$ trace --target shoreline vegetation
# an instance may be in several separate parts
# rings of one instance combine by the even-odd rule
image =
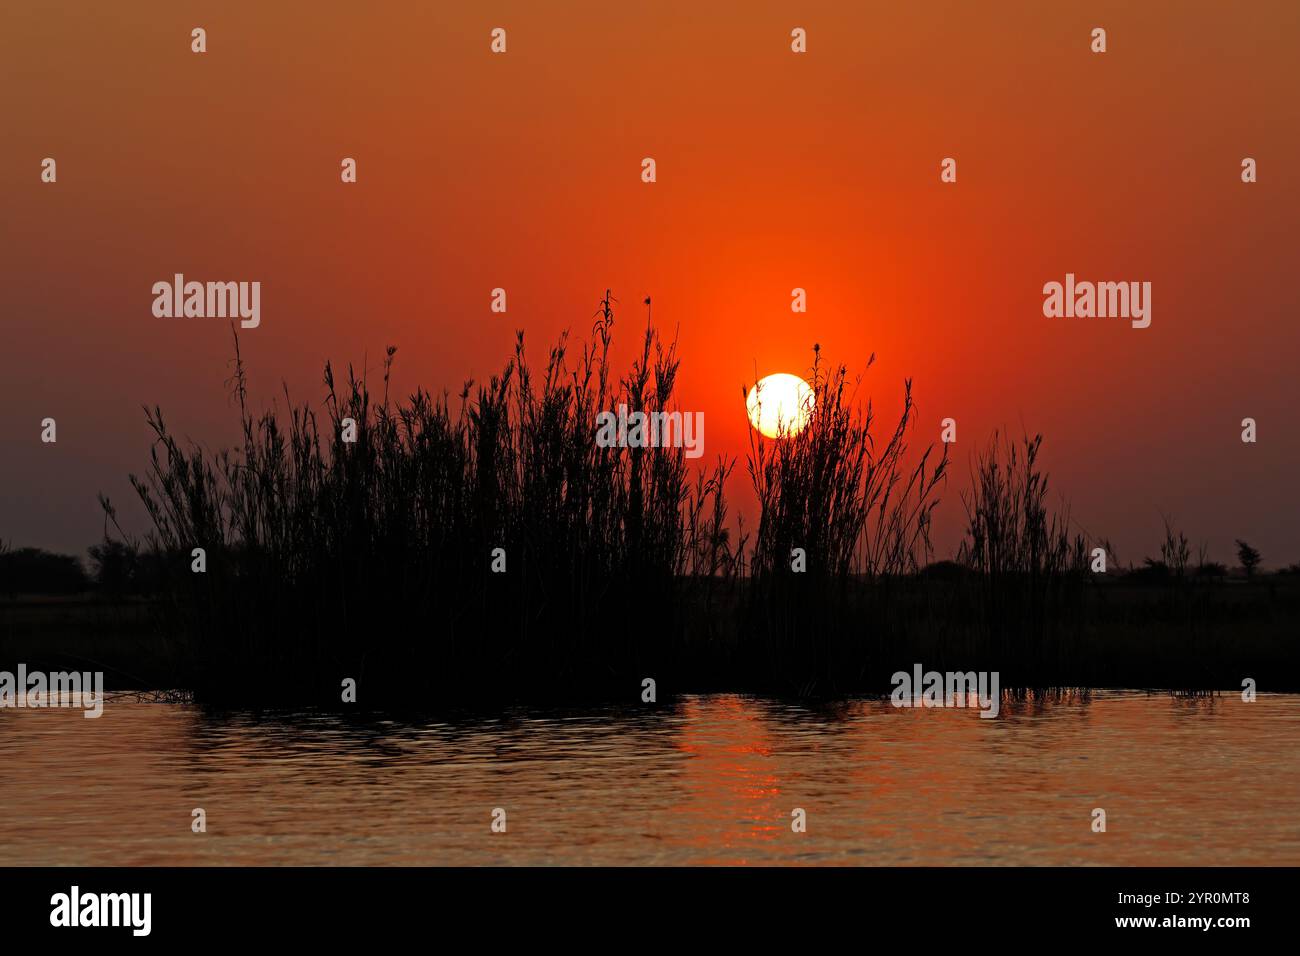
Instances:
[[[648,322],[628,374],[617,378],[608,360],[615,315],[607,292],[588,340],[573,348],[563,335],[538,369],[526,357],[522,332],[503,372],[452,397],[418,390],[403,401],[388,394],[395,349],[388,348],[379,395],[349,367],[345,381],[324,365],[325,402],[253,414],[237,337],[232,385],[242,424],[242,448],[212,453],[177,441],[157,407],[145,413],[156,442],[146,472],[130,477],[153,526],[143,541],[125,535],[107,498],[105,541],[91,550],[94,590],[75,558],[0,547],[0,668],[19,659],[34,667],[103,665],[109,687],[184,688],[205,705],[340,705],[342,681],[356,680],[358,704],[370,708],[420,701],[571,703],[587,700],[640,700],[644,678],[654,678],[659,699],[685,692],[739,692],[826,699],[890,692],[890,675],[922,662],[928,670],[997,671],[1012,694],[1084,686],[1236,691],[1251,677],[1262,691],[1300,690],[1300,568],[1261,572],[1258,553],[1239,541],[1240,571],[1193,558],[1188,539],[1168,522],[1160,557],[1122,570],[1107,543],[1074,532],[1067,510],[1053,507],[1038,459],[1042,438],[993,436],[972,463],[966,486],[954,490],[946,444],[913,447],[915,411],[908,379],[899,418],[882,429],[844,366],[827,366],[814,346],[812,412],[803,431],[771,440],[752,430],[742,472],[727,458],[696,470],[679,447],[605,447],[595,441],[598,415],[620,405],[649,414],[670,412],[679,359]],[[964,539],[954,559],[935,561],[929,533],[940,498],[957,498],[967,517]],[[726,489],[746,476],[757,496],[753,528],[730,516]],[[55,581],[62,597],[22,598],[35,581]],[[1095,547],[1107,550],[1107,573],[1094,573]]]

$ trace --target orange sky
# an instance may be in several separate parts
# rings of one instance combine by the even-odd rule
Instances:
[[[743,386],[758,373],[805,370],[813,342],[854,369],[879,354],[867,383],[887,417],[910,375],[920,410],[916,440],[937,439],[941,418],[957,418],[956,478],[994,426],[1044,432],[1053,481],[1086,529],[1112,538],[1124,562],[1155,553],[1164,511],[1226,561],[1236,536],[1252,541],[1270,566],[1300,561],[1296,423],[1298,161],[1300,157],[1300,7],[1288,1],[1237,8],[1207,3],[848,3],[571,3],[211,4],[140,0],[124,5],[8,4],[0,14],[2,137],[0,141],[0,350],[0,538],[78,552],[100,536],[99,490],[139,517],[125,475],[143,469],[150,441],[139,406],[158,403],[177,430],[215,446],[235,439],[235,417],[224,396],[231,348],[225,321],[154,319],[150,286],[169,277],[262,282],[262,326],[242,336],[255,396],[271,402],[284,379],[297,398],[317,400],[323,360],[377,362],[387,344],[399,346],[396,385],[453,389],[500,369],[521,326],[538,359],[563,327],[583,334],[606,286],[619,298],[620,369],[645,318],[638,302],[652,294],[659,325],[679,331],[681,407],[706,412],[706,456],[745,453]],[[1043,318],[1041,286],[1069,272],[1082,279],[1151,281],[1153,326],[1139,331],[1120,320]],[[950,550],[960,507],[952,482],[941,510],[941,556]],[[339,183],[341,157],[357,157],[359,183]],[[1259,444],[1239,442],[1242,417],[1259,420]],[[59,444],[41,445],[39,421],[57,418]],[[508,289],[508,315],[488,311],[494,286]],[[790,289],[808,289],[808,314],[790,313]],[[1259,183],[1240,183],[1242,157],[1258,159]],[[508,53],[489,52],[489,30],[507,28]],[[939,161],[957,158],[958,183],[940,184]],[[1108,53],[1089,52],[1092,27],[1108,29]],[[208,29],[208,53],[190,53],[192,27]],[[790,53],[789,31],[808,30],[808,54]],[[58,159],[58,183],[40,183],[40,161]],[[643,156],[657,159],[658,183],[639,181]],[[732,494],[746,508],[741,467]]]

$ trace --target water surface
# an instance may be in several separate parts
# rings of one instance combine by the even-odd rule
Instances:
[[[1096,693],[1055,702],[1004,704],[999,720],[981,719],[972,709],[894,709],[885,701],[862,701],[825,711],[737,696],[695,697],[654,709],[511,713],[493,718],[400,721],[305,714],[207,714],[193,706],[110,700],[96,721],[74,710],[0,710],[0,839],[8,864],[164,865],[225,864],[1134,864],[1157,865],[1300,864],[1300,695],[1265,695],[1247,705],[1236,695],[1188,700],[1140,693]],[[207,833],[191,832],[192,809],[206,810]],[[506,810],[507,833],[490,832],[491,813]],[[807,832],[791,832],[791,811],[806,811]],[[1107,813],[1107,833],[1092,833],[1092,810]]]

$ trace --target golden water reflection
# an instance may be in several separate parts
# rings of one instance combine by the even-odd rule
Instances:
[[[1055,702],[1003,705],[1001,718],[987,721],[970,709],[894,709],[885,701],[863,701],[824,711],[736,696],[695,697],[655,710],[537,713],[431,722],[340,718],[326,715],[208,715],[191,706],[111,701],[97,721],[70,710],[0,710],[0,838],[11,864],[763,864],[1300,864],[1300,695],[1265,695],[1248,705],[1237,696],[1187,700],[1137,693],[1099,693]],[[191,810],[206,810],[208,833],[191,833]],[[506,809],[507,833],[490,833],[491,811]],[[1092,809],[1106,809],[1107,833],[1091,832]],[[791,832],[792,810],[806,811],[807,832]]]

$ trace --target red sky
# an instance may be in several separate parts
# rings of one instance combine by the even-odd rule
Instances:
[[[826,357],[860,369],[877,352],[867,383],[886,419],[911,376],[920,410],[915,441],[937,440],[941,418],[958,419],[955,480],[994,427],[1042,432],[1053,481],[1085,528],[1113,540],[1124,562],[1156,552],[1164,512],[1223,561],[1243,536],[1274,566],[1300,561],[1297,428],[1297,226],[1300,210],[1300,7],[1292,3],[985,3],[580,3],[221,4],[142,1],[126,5],[8,4],[1,13],[0,149],[0,539],[79,552],[100,537],[99,490],[139,519],[125,475],[144,468],[150,440],[139,406],[159,404],[178,431],[216,447],[234,440],[236,417],[225,398],[231,348],[225,321],[155,319],[150,286],[169,277],[262,282],[262,326],[242,336],[255,395],[269,404],[286,381],[296,398],[317,400],[323,360],[378,363],[386,344],[398,345],[396,385],[453,389],[500,369],[521,327],[538,359],[564,327],[584,334],[605,287],[619,298],[620,366],[644,320],[639,301],[653,295],[657,323],[679,334],[681,407],[706,413],[706,458],[746,451],[742,384],[771,371],[804,371],[817,341]],[[1070,271],[1081,279],[1152,282],[1152,327],[1137,331],[1121,320],[1044,318],[1041,287]],[[961,510],[953,482],[941,507],[940,557],[951,551]],[[508,315],[489,312],[491,288],[508,289]],[[360,181],[343,186],[338,163],[356,157]],[[59,443],[40,443],[40,420],[57,418]],[[958,183],[940,183],[939,161],[957,158]],[[1244,416],[1258,419],[1258,444],[1239,441]],[[1089,51],[1092,27],[1108,29],[1108,52]],[[808,289],[808,313],[789,311],[793,287]],[[490,53],[490,30],[507,29],[508,53]],[[189,52],[194,26],[208,30],[208,53]],[[807,29],[808,53],[790,52],[791,28]],[[57,158],[58,183],[40,182],[42,158]],[[1259,182],[1240,182],[1245,156],[1258,160]],[[657,159],[658,182],[640,182],[644,156]],[[732,496],[747,511],[741,467]]]

